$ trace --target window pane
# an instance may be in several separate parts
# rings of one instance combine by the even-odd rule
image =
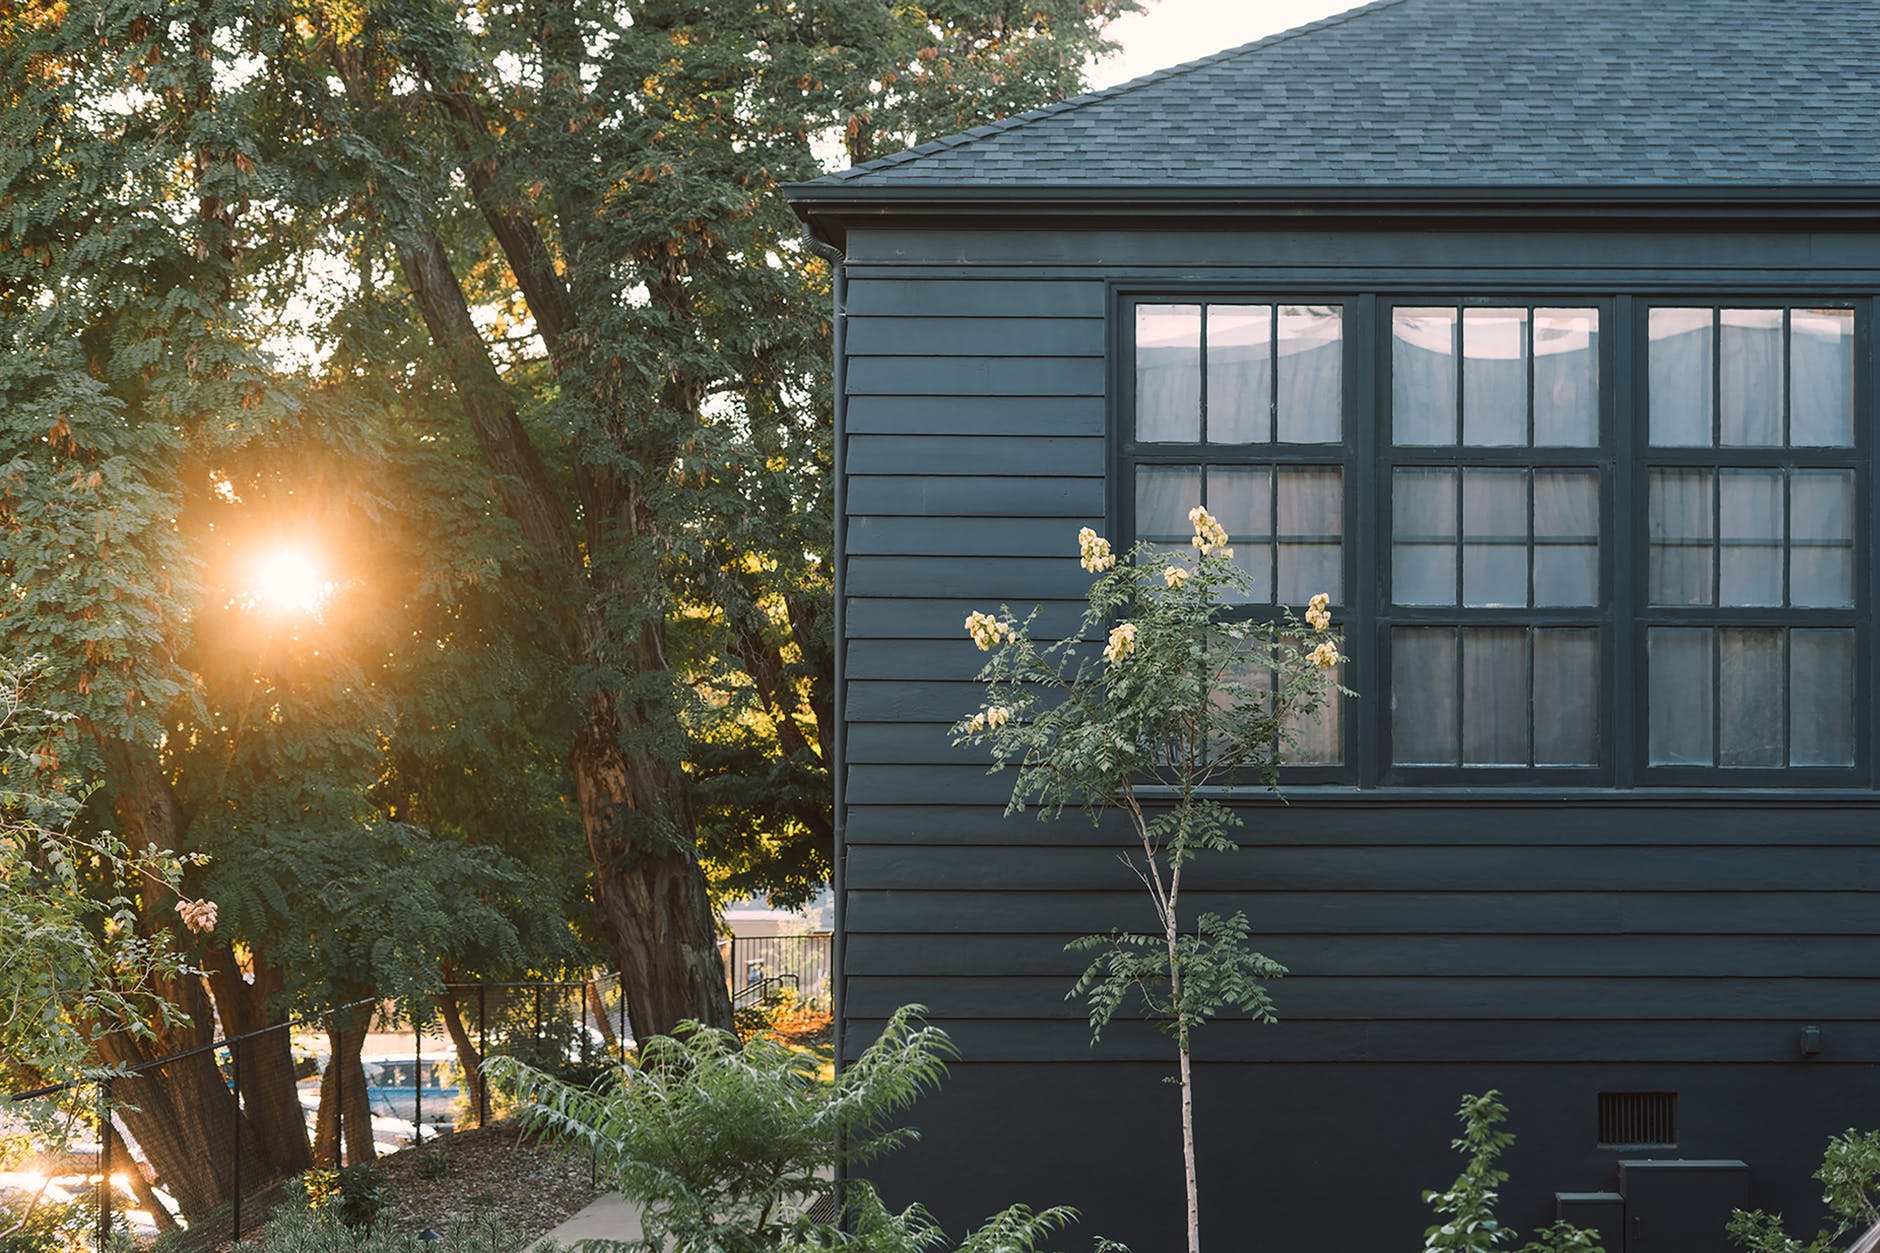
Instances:
[[[1342,311],[1338,306],[1281,306],[1278,323],[1278,440],[1293,443],[1331,443],[1342,439],[1343,362]]]
[[[1392,382],[1393,441],[1400,445],[1453,445],[1456,441],[1456,368],[1455,355],[1456,310],[1443,308],[1401,308],[1393,311]]]
[[[1342,707],[1345,697],[1333,693],[1313,715],[1288,715],[1286,729],[1290,742],[1284,750],[1283,760],[1291,764],[1304,765],[1329,765],[1342,763]],[[1343,666],[1333,669],[1332,679],[1336,682],[1343,682]]]
[[[1708,446],[1712,444],[1713,349],[1711,309],[1655,308],[1649,311],[1648,394],[1650,443],[1660,446]]]
[[[1536,446],[1590,447],[1598,444],[1598,311],[1594,309],[1536,309],[1532,333],[1533,374],[1533,441]]]
[[[1200,435],[1201,364],[1200,359],[1201,310],[1199,305],[1138,305],[1136,313],[1136,438],[1145,441],[1199,441]]]
[[[1795,309],[1790,313],[1790,445],[1849,447],[1853,442],[1853,310]]]
[[[1393,540],[1392,551],[1392,601],[1401,605],[1454,605],[1457,599],[1457,531],[1456,470],[1447,469],[1401,469],[1394,471],[1392,485]]]
[[[1511,446],[1528,444],[1527,310],[1523,308],[1469,308],[1463,311],[1463,444],[1478,446]]]
[[[1783,728],[1785,710],[1784,687],[1783,632],[1778,629],[1723,629],[1719,631],[1718,688],[1718,764],[1727,767],[1775,767],[1783,765],[1786,757]]]
[[[1596,765],[1599,757],[1597,718],[1601,689],[1599,674],[1599,636],[1596,630],[1537,628],[1534,633],[1534,761],[1536,765]]]
[[[1458,713],[1456,706],[1455,631],[1450,628],[1400,628],[1392,631],[1392,757],[1396,764],[1453,764],[1457,763]]]
[[[1185,538],[1193,532],[1187,514],[1202,498],[1201,471],[1199,466],[1165,467],[1145,467],[1136,469],[1135,520],[1137,539]]]
[[[1790,763],[1794,765],[1852,766],[1855,760],[1854,712],[1855,667],[1853,631],[1798,629],[1790,634],[1790,717],[1792,729]]]
[[[1648,599],[1654,605],[1709,605],[1714,603],[1712,578],[1713,536],[1712,502],[1713,471],[1697,469],[1653,469],[1649,479],[1649,513],[1650,547],[1648,574]]]
[[[1341,471],[1329,468],[1278,471],[1278,599],[1281,603],[1302,604],[1323,591],[1335,602],[1342,602],[1341,552],[1342,518],[1342,490]]]
[[[1722,546],[1719,556],[1719,603],[1730,606],[1774,606],[1783,604],[1783,472],[1779,470],[1726,470],[1721,471],[1719,510]]]
[[[1599,558],[1598,475],[1590,471],[1536,471],[1533,483],[1533,526],[1535,541],[1533,560],[1533,603],[1538,606],[1589,606],[1598,604]]]
[[[1465,605],[1483,607],[1525,607],[1528,602],[1528,508],[1525,471],[1514,469],[1472,469],[1463,471],[1463,518],[1464,522],[1463,591]]]
[[[1229,535],[1235,563],[1246,571],[1253,586],[1248,595],[1255,603],[1271,603],[1273,599],[1272,547],[1271,542],[1273,496],[1272,471],[1269,467],[1210,467],[1207,472],[1206,505]],[[1193,505],[1185,505],[1180,514],[1184,531],[1193,534],[1186,515]]]
[[[1207,311],[1207,434],[1209,442],[1224,443],[1266,442],[1270,440],[1273,379],[1271,353],[1272,311],[1270,306],[1211,305]]]
[[[1464,765],[1526,765],[1529,757],[1526,629],[1520,628],[1481,628],[1462,631],[1463,682],[1462,741]]]
[[[1719,369],[1720,383],[1719,424],[1720,442],[1727,446],[1776,446],[1782,443],[1782,410],[1784,391],[1782,325],[1783,317],[1781,310],[1724,310],[1720,314]]]
[[[1708,628],[1652,628],[1648,635],[1649,761],[1654,765],[1709,765],[1713,763],[1712,633]]]
[[[1802,607],[1852,607],[1854,603],[1853,553],[1854,475],[1850,470],[1795,470],[1790,482],[1790,604]]]

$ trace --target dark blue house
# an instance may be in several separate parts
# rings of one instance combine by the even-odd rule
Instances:
[[[1566,1207],[1630,1253],[1721,1248],[1721,1210],[1743,1198],[1812,1224],[1820,1193],[1809,1177],[1831,1132],[1880,1124],[1880,809],[1875,757],[1875,316],[1880,303],[1880,16],[1866,0],[1385,0],[1339,17],[790,189],[814,237],[837,252],[841,1035],[851,1056],[900,1002],[923,1001],[964,1050],[948,1085],[917,1112],[926,1138],[877,1170],[892,1198],[927,1202],[951,1227],[1011,1200],[1071,1203],[1141,1253],[1177,1248],[1181,1199],[1167,1042],[1136,1022],[1089,1046],[1064,940],[1149,919],[1111,853],[1121,831],[1000,816],[1010,779],[949,744],[946,725],[978,704],[966,613],[1006,601],[1065,626],[1080,607],[1075,532],[1181,542],[1195,500],[1222,519],[1272,609],[1330,589],[1361,699],[1345,705],[1289,770],[1288,806],[1248,795],[1244,852],[1205,865],[1202,907],[1245,908],[1292,977],[1274,987],[1281,1024],[1209,1027],[1198,1081],[1206,1236],[1217,1251],[1414,1248],[1428,1217],[1418,1193],[1454,1177],[1451,1113],[1461,1092],[1500,1087],[1515,1112],[1503,1218],[1527,1230]]]

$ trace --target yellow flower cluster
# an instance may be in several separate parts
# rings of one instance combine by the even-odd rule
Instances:
[[[175,907],[185,926],[192,932],[206,933],[214,930],[217,922],[218,909],[214,902],[203,899],[193,900],[179,900]]]
[[[1092,528],[1084,527],[1079,530],[1080,563],[1087,572],[1100,573],[1115,567],[1116,561],[1110,542],[1096,533]]]
[[[1305,617],[1307,623],[1314,631],[1323,632],[1328,629],[1331,621],[1329,610],[1329,596],[1324,592],[1311,597]]]
[[[1126,622],[1111,629],[1108,641],[1103,654],[1106,661],[1113,665],[1120,663],[1136,646],[1137,627],[1132,623]]]
[[[1015,636],[1012,628],[991,615],[976,610],[965,619],[965,630],[981,651],[988,651]]]
[[[1191,542],[1204,556],[1218,552],[1225,557],[1232,558],[1233,550],[1228,544],[1228,537],[1224,528],[1205,507],[1198,505],[1189,512],[1189,518],[1195,529]]]
[[[985,710],[974,714],[966,723],[967,730],[971,733],[979,733],[989,729],[995,730],[1004,726],[1010,721],[1013,712],[1006,706],[992,706]]]
[[[1186,568],[1172,564],[1164,568],[1163,575],[1166,585],[1171,589],[1178,589],[1190,578],[1190,573]]]
[[[1334,643],[1328,640],[1322,642],[1308,654],[1308,660],[1314,665],[1322,669],[1328,669],[1337,665],[1341,659],[1338,649]]]

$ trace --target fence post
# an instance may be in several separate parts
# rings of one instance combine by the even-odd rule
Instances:
[[[579,1002],[579,1024],[581,1046],[580,1051],[581,1061],[584,1067],[590,1062],[590,1046],[588,1022],[588,983],[577,984],[576,996]]]
[[[620,1052],[620,1061],[624,1065],[626,1061],[626,1036],[628,1019],[627,1010],[627,996],[623,975],[619,980],[618,986],[619,1008],[619,1030],[617,1036],[617,1041]]]
[[[241,1097],[241,1078],[240,1049],[238,1045],[230,1044],[232,1089],[232,1128],[233,1132],[232,1213],[233,1243],[239,1244],[241,1237],[241,1175],[242,1153],[240,1145],[241,1119],[240,1101]]]
[[[542,986],[539,982],[534,989],[534,1041],[539,1046],[542,1040],[543,1028],[543,1001]]]
[[[422,1128],[422,1028],[418,1012],[414,1005],[413,1010],[414,1050],[414,1144],[421,1145],[423,1141]]]
[[[100,1080],[98,1112],[100,1130],[99,1179],[97,1198],[98,1216],[98,1250],[102,1253],[108,1248],[111,1223],[111,1163],[113,1131],[111,1117],[110,1078]]]
[[[482,1128],[486,1124],[488,1109],[487,1079],[481,1065],[488,1061],[488,1044],[486,998],[486,983],[480,980],[478,985],[479,1067],[475,1077],[478,1102],[478,1127]]]

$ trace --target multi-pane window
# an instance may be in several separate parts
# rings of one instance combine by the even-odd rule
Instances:
[[[1188,303],[1141,302],[1134,309],[1133,419],[1127,445],[1128,482],[1123,501],[1133,539],[1163,547],[1173,561],[1192,560],[1190,508],[1203,503],[1229,533],[1236,560],[1250,578],[1249,607],[1300,605],[1322,591],[1339,607],[1345,598],[1347,479],[1350,464],[1345,395],[1347,364],[1346,308],[1340,304],[1213,300]],[[1331,765],[1343,760],[1341,712],[1335,707],[1298,729],[1290,757],[1297,764]]]
[[[1360,298],[1140,298],[1125,302],[1130,385],[1121,403],[1125,533],[1188,554],[1188,508],[1201,501],[1225,524],[1253,587],[1248,613],[1330,592],[1363,700],[1351,728],[1321,727],[1304,761],[1343,762],[1360,781],[1651,784],[1855,781],[1866,762],[1868,455],[1854,308],[1823,301],[1710,302],[1633,299]]]
[[[1642,601],[1648,712],[1646,765],[1667,778],[1802,768],[1846,769],[1856,765],[1855,693],[1863,668],[1859,663],[1860,462],[1855,459],[1855,315],[1850,308],[1657,305],[1646,311],[1646,559]]]

